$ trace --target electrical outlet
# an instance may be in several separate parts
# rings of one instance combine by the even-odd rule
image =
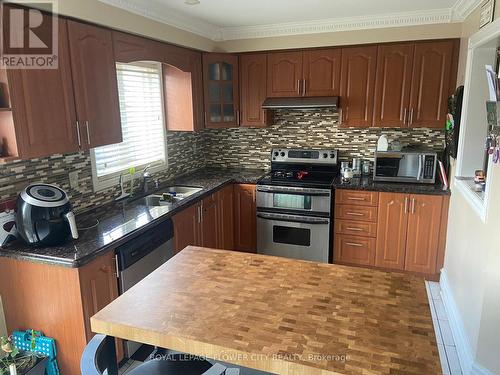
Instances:
[[[70,186],[71,188],[76,190],[79,186],[78,175],[78,171],[73,171],[69,173],[69,180]]]

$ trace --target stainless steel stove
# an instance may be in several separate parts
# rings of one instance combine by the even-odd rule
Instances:
[[[260,180],[257,187],[257,253],[328,263],[331,245],[330,237],[331,233],[333,197],[332,184],[339,172],[337,150],[281,149],[273,149],[271,155],[271,172]]]

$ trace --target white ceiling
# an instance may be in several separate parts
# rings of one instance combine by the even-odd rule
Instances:
[[[481,3],[481,0],[201,0],[199,5],[187,5],[184,0],[99,0],[101,1],[185,30],[216,40],[223,40],[336,31],[455,22],[460,22]]]

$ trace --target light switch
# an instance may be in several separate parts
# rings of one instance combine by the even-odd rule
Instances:
[[[71,188],[76,190],[79,186],[78,175],[78,171],[73,171],[69,173],[69,178],[70,186]]]

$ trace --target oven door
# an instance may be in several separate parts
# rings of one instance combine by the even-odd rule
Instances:
[[[328,263],[329,247],[330,219],[328,218],[303,216],[299,215],[288,215],[275,213],[261,212],[257,212],[257,252],[261,254]]]
[[[300,214],[315,213],[322,213],[329,214],[331,209],[331,190],[327,189],[323,189],[299,187],[271,186],[266,185],[257,185],[257,209],[286,212],[292,211]]]

